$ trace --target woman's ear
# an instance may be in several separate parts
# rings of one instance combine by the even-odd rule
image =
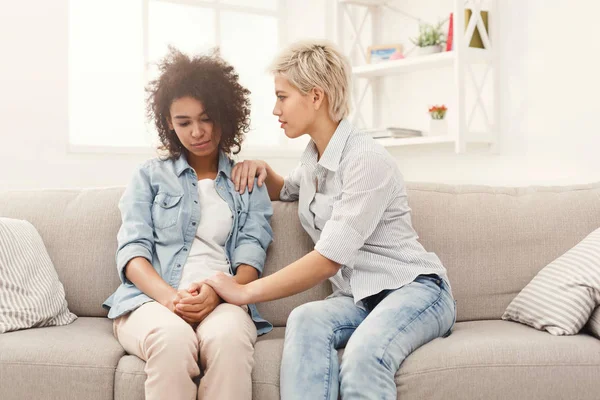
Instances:
[[[315,110],[318,110],[324,102],[325,94],[323,89],[317,86],[312,89],[310,94],[312,98],[312,102]]]
[[[170,130],[174,130],[173,123],[172,125],[171,117],[169,116],[166,118],[169,129]]]

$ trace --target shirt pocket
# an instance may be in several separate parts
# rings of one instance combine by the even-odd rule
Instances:
[[[173,226],[178,222],[181,206],[181,200],[184,195],[174,195],[166,193],[158,193],[155,198],[152,208],[152,216],[154,227],[160,229],[165,229]]]

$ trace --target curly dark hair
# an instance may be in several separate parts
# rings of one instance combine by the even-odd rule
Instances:
[[[173,47],[169,47],[169,52],[158,64],[160,75],[158,79],[151,81],[146,88],[147,98],[147,118],[155,123],[161,144],[159,150],[166,152],[168,158],[177,159],[185,149],[174,131],[169,128],[170,108],[173,101],[188,96],[196,99],[202,103],[206,113],[214,122],[214,128],[221,132],[220,148],[228,154],[236,154],[240,152],[244,135],[249,131],[250,121],[250,91],[239,84],[239,77],[234,68],[220,57],[218,49],[213,50],[211,54],[189,57]]]

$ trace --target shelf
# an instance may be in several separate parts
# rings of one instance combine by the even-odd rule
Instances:
[[[455,120],[445,136],[424,136],[404,138],[381,138],[375,140],[389,149],[404,146],[408,149],[420,147],[453,149],[457,153],[462,153],[474,147],[487,147],[495,153],[498,147],[500,112],[499,91],[500,87],[498,50],[492,44],[500,43],[497,19],[499,1],[493,0],[476,1],[466,0],[453,0],[452,12],[454,16],[454,47],[453,51],[422,55],[419,48],[407,48],[406,58],[371,64],[356,65],[352,69],[352,79],[356,87],[363,89],[352,92],[355,97],[353,120],[357,125],[376,126],[425,126],[416,114],[412,119],[396,115],[396,110],[400,104],[393,103],[390,108],[381,106],[383,101],[388,101],[386,90],[392,84],[392,80],[401,77],[417,82],[427,83],[426,79],[433,73],[447,83],[446,92]],[[394,8],[389,6],[396,0],[333,0],[336,5],[336,36],[338,44],[351,56],[365,51],[366,45],[381,44],[384,38],[384,15]],[[477,28],[486,49],[469,47]],[[484,9],[488,11],[489,29],[482,28],[485,23],[480,11]],[[431,95],[418,96],[420,102],[425,102]],[[469,18],[464,17],[467,7],[472,10]],[[411,96],[409,91],[397,95]],[[426,110],[427,104],[421,104],[421,110]],[[345,49],[347,44],[351,44],[351,49]]]
[[[409,57],[404,59],[380,62],[381,63],[358,66],[352,69],[353,75],[357,77],[368,78],[394,75],[427,69],[453,66],[456,58],[456,51],[444,52],[435,54]],[[482,49],[469,48],[466,53],[467,61],[474,63],[489,62],[491,57],[490,52]]]
[[[340,3],[350,4],[354,5],[371,6],[379,6],[383,5],[389,1],[390,0],[339,0]]]
[[[456,144],[456,138],[451,135],[441,135],[439,136],[426,136],[402,138],[379,138],[375,140],[383,146],[387,148],[392,147],[439,144]],[[489,133],[471,133],[467,138],[467,143],[483,145],[493,145],[494,141]]]
[[[441,136],[423,136],[419,137],[399,138],[383,138],[375,139],[376,141],[385,147],[391,147],[413,145],[431,144],[448,143],[455,143],[455,138],[451,136],[447,135]]]

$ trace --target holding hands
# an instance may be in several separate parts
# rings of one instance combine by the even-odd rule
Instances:
[[[188,291],[192,292],[198,290],[199,287],[208,287],[217,294],[217,296],[228,303],[241,306],[251,303],[251,298],[247,285],[243,285],[239,283],[232,277],[220,272],[217,273],[217,274],[201,282],[195,283],[191,285]]]
[[[193,284],[194,289],[182,290],[178,290],[172,300],[169,309],[190,324],[203,322],[202,321],[223,301],[211,286],[204,284]]]

